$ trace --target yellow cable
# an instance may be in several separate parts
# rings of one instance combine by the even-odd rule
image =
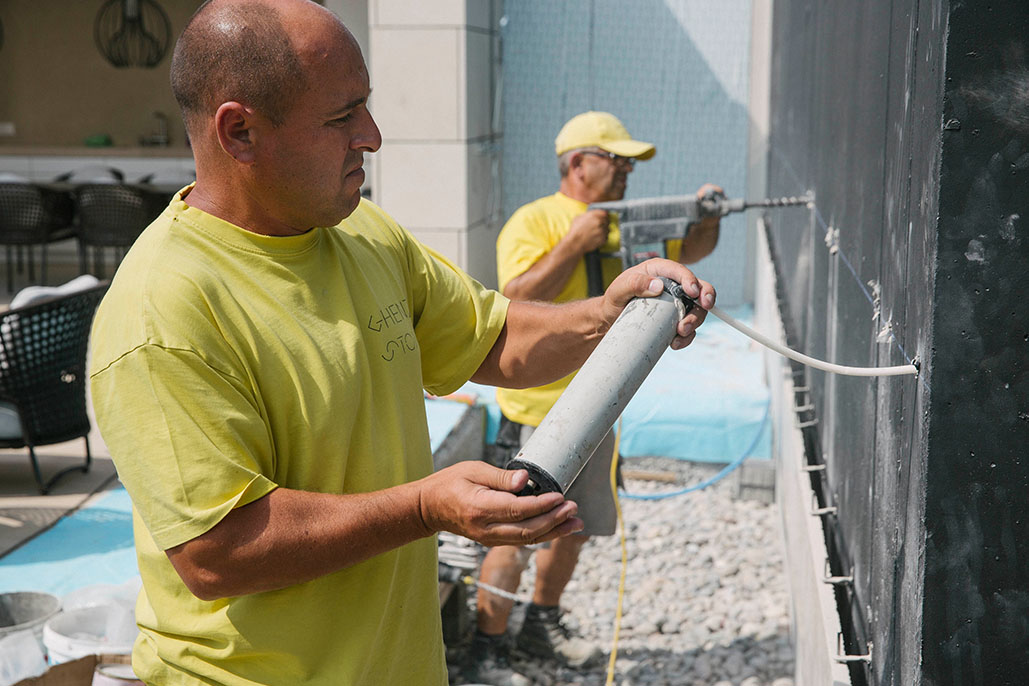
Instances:
[[[619,417],[616,434],[610,473],[610,484],[614,501],[620,534],[621,548],[621,569],[611,652],[609,661],[605,686],[611,686],[613,682],[622,613],[622,609],[627,563],[627,552],[625,530],[617,492],[617,474],[620,438],[622,422]]]

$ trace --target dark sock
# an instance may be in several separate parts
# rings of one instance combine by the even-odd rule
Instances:
[[[473,640],[480,643],[495,644],[503,643],[506,633],[497,634],[495,635],[487,634],[476,628],[474,635]]]

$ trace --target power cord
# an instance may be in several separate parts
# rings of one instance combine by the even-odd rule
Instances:
[[[611,686],[613,682],[622,614],[627,564],[627,549],[624,522],[618,495],[617,480],[617,475],[620,437],[622,428],[622,420],[619,418],[615,439],[610,474],[610,485],[615,506],[620,535],[621,557],[621,569],[619,581],[612,645],[608,666],[605,686]]]

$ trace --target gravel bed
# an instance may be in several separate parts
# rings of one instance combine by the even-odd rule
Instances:
[[[628,559],[614,683],[623,686],[793,686],[794,654],[789,635],[788,596],[784,572],[779,518],[774,505],[735,498],[736,482],[731,475],[711,487],[687,494],[658,500],[621,499]],[[615,620],[622,555],[620,535],[594,538],[585,546],[573,578],[562,599],[566,623],[603,650],[604,660],[590,669],[576,672],[548,665],[517,665],[541,686],[582,685],[605,685]],[[633,494],[651,494],[677,490],[711,477],[720,467],[661,458],[625,459],[623,469],[676,473],[677,483],[629,479],[625,488]],[[529,598],[536,568],[530,563],[518,593]],[[512,615],[511,630],[516,631],[525,609],[519,602]],[[474,609],[474,592],[469,603]]]

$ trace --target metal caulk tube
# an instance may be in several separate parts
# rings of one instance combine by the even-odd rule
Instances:
[[[536,430],[514,458],[506,465],[507,469],[527,469],[530,481],[519,495],[533,495],[554,491],[565,493],[675,336],[677,324],[695,304],[675,281],[661,277],[666,289],[659,296],[634,298],[626,307]]]

